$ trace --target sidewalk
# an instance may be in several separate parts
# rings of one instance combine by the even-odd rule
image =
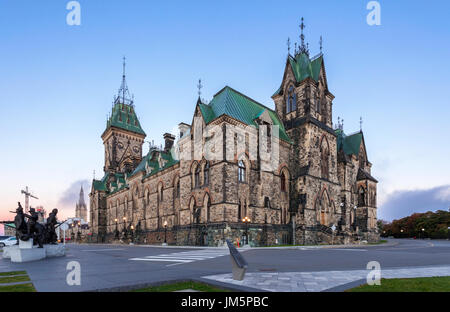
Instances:
[[[246,273],[244,281],[236,281],[232,279],[232,274],[226,274],[207,276],[201,277],[204,279],[235,286],[252,288],[257,290],[273,292],[321,292],[329,290],[332,291],[341,291],[361,285],[366,283],[367,276],[370,270],[350,270],[348,271],[303,272],[285,272],[263,273]],[[439,266],[435,267],[421,267],[393,269],[381,270],[381,278],[404,278],[427,277],[450,276],[450,266]]]

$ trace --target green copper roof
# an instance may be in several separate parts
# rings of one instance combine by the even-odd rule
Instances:
[[[363,134],[364,133],[360,132],[347,136],[340,128],[335,131],[337,135],[337,147],[338,151],[342,150],[348,155],[354,155],[359,156],[360,147],[362,142]]]
[[[223,115],[227,115],[242,122],[247,125],[258,127],[256,120],[262,114],[267,111],[274,125],[279,127],[279,138],[291,143],[291,141],[286,133],[284,126],[278,118],[276,112],[270,109],[250,98],[227,86],[214,96],[213,100],[208,105],[201,103],[198,104],[206,124],[208,124],[215,119]]]
[[[107,185],[108,183],[109,177],[113,174],[109,173],[106,173],[102,179],[103,180],[94,180],[93,183],[94,190],[107,192],[114,193],[127,187],[129,186],[126,183],[125,174],[121,173],[114,173],[115,179],[116,180],[109,185]]]
[[[150,171],[145,174],[144,178],[151,176],[161,171],[169,168],[173,166],[179,162],[179,161],[173,158],[172,154],[173,148],[170,152],[166,152],[158,150],[153,150],[148,153],[143,159],[136,169],[131,175],[132,176],[140,172],[147,172],[147,167]],[[161,167],[159,158],[161,155]]]
[[[321,67],[323,63],[323,56],[321,53],[320,56],[313,59],[310,59],[308,55],[304,53],[300,53],[295,57],[289,55],[288,60],[291,67],[293,71],[297,84],[308,78],[310,78],[317,82],[319,80]],[[279,94],[281,90],[281,86],[274,94],[275,95]]]
[[[107,124],[107,128],[112,127],[112,126],[136,133],[140,134],[145,135],[145,133],[141,127],[138,118],[132,105],[122,104],[117,102],[113,107],[111,116],[108,120]]]

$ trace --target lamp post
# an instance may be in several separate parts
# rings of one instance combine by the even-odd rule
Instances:
[[[400,232],[401,232],[401,238],[403,238],[403,234],[404,230],[402,228]]]
[[[243,218],[242,222],[246,225],[245,240],[245,244],[247,245],[249,244],[248,231],[248,225],[251,221],[249,217],[247,217],[247,216]]]
[[[163,246],[167,246],[167,227],[168,225],[167,220],[165,220],[163,225],[164,227],[164,234],[165,232],[164,242]]]
[[[116,217],[115,220],[114,219],[116,227],[115,232],[115,239],[118,239],[119,238],[118,225],[118,220]]]
[[[423,233],[425,233],[425,229],[423,227],[422,230],[422,234],[423,232],[422,236],[423,240],[425,238],[425,234]]]
[[[131,232],[131,243],[135,242],[134,241],[134,226],[132,225],[130,226]]]
[[[126,224],[127,218],[125,217],[123,217],[123,238],[126,239],[127,237],[127,233]]]

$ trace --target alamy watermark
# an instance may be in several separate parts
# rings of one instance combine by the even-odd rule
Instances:
[[[367,5],[366,9],[370,11],[366,19],[368,25],[371,26],[380,26],[381,24],[381,6],[379,2],[377,1],[370,1]]]
[[[374,285],[380,286],[381,284],[381,266],[379,262],[375,261],[372,261],[367,264],[367,270],[371,270],[370,271],[367,276],[366,281],[367,281],[367,285],[372,286],[376,286]]]
[[[79,2],[77,1],[71,1],[67,3],[66,8],[66,9],[70,11],[67,15],[66,17],[66,21],[67,25],[72,26],[80,26],[81,24],[81,6]]]
[[[66,281],[67,285],[72,286],[81,286],[81,266],[79,262],[75,261],[72,261],[67,264],[66,269],[68,272],[66,277]]]

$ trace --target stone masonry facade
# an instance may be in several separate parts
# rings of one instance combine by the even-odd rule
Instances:
[[[220,90],[208,104],[198,99],[192,124],[180,123],[178,135],[164,134],[165,144],[163,148],[152,147],[146,156],[142,156],[142,147],[146,136],[139,123],[133,102],[126,96],[125,74],[121,91],[115,101],[112,113],[102,137],[105,148],[105,174],[102,179],[93,181],[90,197],[90,220],[93,233],[92,240],[96,242],[131,241],[136,243],[213,246],[223,245],[226,240],[258,246],[289,244],[352,243],[363,240],[373,242],[379,239],[377,228],[377,180],[373,179],[362,130],[350,135],[345,134],[341,123],[333,127],[333,95],[328,89],[323,54],[311,58],[306,47],[301,44],[299,50],[288,56],[280,88],[273,96],[275,111],[228,87]],[[271,153],[276,149],[276,159],[264,159],[261,148]],[[252,157],[252,142],[256,142],[257,157]],[[224,156],[210,159],[210,153]],[[198,139],[195,131],[200,131],[203,135]]]

